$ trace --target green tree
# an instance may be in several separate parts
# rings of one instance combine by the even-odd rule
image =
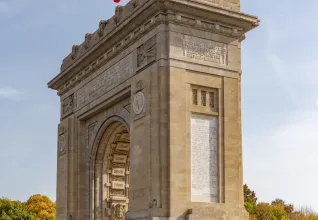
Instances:
[[[3,220],[35,220],[36,218],[35,214],[29,211],[25,204],[19,201],[14,201],[7,198],[1,198],[0,201],[0,219]]]
[[[285,210],[285,205],[280,203],[276,204],[275,204],[271,206],[271,218],[274,219],[281,220],[285,220],[289,219],[289,218],[286,211]]]
[[[249,188],[246,184],[245,184],[243,188],[244,194],[244,204],[245,208],[250,215],[250,219],[254,219],[255,218],[254,213],[255,215],[256,204],[257,200],[256,193],[250,189]]]
[[[50,200],[50,198],[46,196],[38,194],[31,196],[26,203],[26,207],[27,206],[29,211],[35,213],[37,217],[37,220],[55,220],[56,218],[56,207],[54,202]]]
[[[257,201],[256,193],[250,189],[249,188],[246,183],[243,188],[244,194],[244,201],[247,201],[256,203]]]
[[[287,214],[288,217],[290,218],[292,215],[294,211],[294,206],[291,204],[286,204],[286,202],[284,200],[277,198],[273,201],[272,201],[271,205],[274,206],[280,205],[283,206],[284,209]]]
[[[258,203],[255,209],[255,215],[257,219],[258,220],[270,220],[272,219],[271,206],[269,203],[260,202],[262,203]]]

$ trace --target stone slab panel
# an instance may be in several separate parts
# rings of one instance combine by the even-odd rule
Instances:
[[[217,157],[218,147],[218,121],[216,117],[212,116],[207,116],[196,114],[192,114],[191,117],[191,200],[195,202],[218,202],[218,161]]]

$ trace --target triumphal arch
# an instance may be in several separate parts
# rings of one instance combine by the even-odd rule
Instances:
[[[57,171],[57,220],[89,220],[200,219],[249,219],[243,205],[241,117],[241,42],[245,37],[245,33],[259,25],[259,21],[256,17],[240,12],[240,0],[130,0],[127,5],[116,7],[113,17],[100,21],[99,27],[94,33],[86,34],[84,42],[80,45],[74,45],[71,52],[63,61],[60,73],[48,83],[49,87],[57,91],[61,101],[60,122],[58,126]]]

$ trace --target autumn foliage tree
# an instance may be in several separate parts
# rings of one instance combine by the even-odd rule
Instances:
[[[39,220],[55,220],[56,216],[56,206],[54,202],[50,200],[50,198],[46,196],[38,194],[31,196],[26,203],[26,205],[29,211],[35,213],[37,217],[36,219]]]
[[[36,215],[28,210],[27,206],[23,203],[19,201],[15,201],[5,198],[1,198],[0,201],[0,219],[3,220],[36,220]]]
[[[299,210],[295,210],[293,204],[288,204],[283,200],[278,198],[271,202],[272,203],[267,203],[263,202],[257,203],[256,193],[253,191],[245,184],[243,189],[244,193],[244,205],[250,216],[250,220],[318,220],[318,215],[311,210],[307,208],[303,208]]]
[[[255,213],[256,204],[257,200],[256,193],[250,189],[249,188],[245,183],[244,188],[244,205],[247,211],[252,215],[251,218]]]

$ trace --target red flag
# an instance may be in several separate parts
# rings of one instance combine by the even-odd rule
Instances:
[[[114,0],[115,3],[119,3],[121,1],[119,0]]]

